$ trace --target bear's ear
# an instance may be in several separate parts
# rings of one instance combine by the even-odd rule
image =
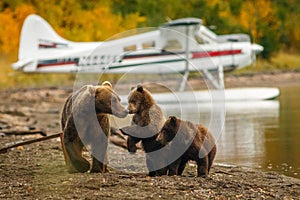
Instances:
[[[137,85],[137,91],[142,93],[143,91],[143,86],[141,85]]]
[[[131,90],[131,91],[135,89],[135,87],[133,85],[130,90]]]
[[[108,81],[104,81],[102,84],[102,86],[106,86],[112,88],[112,84]]]
[[[175,116],[171,116],[169,117],[170,121],[170,124],[173,126],[177,125],[176,124],[177,118]]]

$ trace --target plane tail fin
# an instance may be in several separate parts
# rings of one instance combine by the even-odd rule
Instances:
[[[19,55],[18,56],[19,60],[24,60],[34,58],[40,49],[47,48],[57,48],[65,46],[67,46],[68,41],[59,36],[53,29],[49,24],[49,23],[39,16],[34,14],[28,16],[25,20],[21,31],[19,51]]]

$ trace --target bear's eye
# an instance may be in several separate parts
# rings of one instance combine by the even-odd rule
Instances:
[[[135,100],[131,100],[130,103],[135,104],[137,102]]]
[[[112,98],[112,102],[115,103],[117,102],[117,99],[116,98]]]

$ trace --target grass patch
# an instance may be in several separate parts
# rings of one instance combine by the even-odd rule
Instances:
[[[265,60],[258,58],[256,62],[256,63],[242,69],[232,72],[232,74],[239,75],[248,74],[261,73],[274,72],[295,71],[300,71],[300,55],[298,54],[290,54],[282,52],[281,52],[271,58],[270,61]]]
[[[15,88],[22,88],[45,87],[54,87],[69,86],[73,86],[74,82],[76,79],[76,74],[53,74],[49,73],[35,74],[28,74],[13,70],[11,66],[9,59],[3,56],[0,56],[0,90]],[[257,58],[256,64],[246,67],[242,69],[231,72],[231,74],[238,75],[252,74],[259,73],[277,72],[286,71],[300,71],[300,54],[289,54],[281,52],[268,61]],[[116,83],[122,76],[121,74],[117,75],[109,74],[101,76],[100,81],[108,80],[112,82],[112,83]],[[86,80],[88,84],[90,80],[95,80],[95,76],[100,77],[96,74],[92,74],[90,75],[86,75]],[[134,79],[138,79],[137,75],[133,75]]]
[[[11,66],[11,63],[8,58],[4,57],[0,57],[0,90],[15,88],[27,88],[42,87],[71,86],[73,83],[75,78],[75,74],[38,74],[24,73],[17,71],[13,70]]]

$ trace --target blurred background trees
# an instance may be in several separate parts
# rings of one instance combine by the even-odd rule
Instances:
[[[284,1],[278,0],[195,0],[158,0],[154,1],[148,0],[113,0],[110,6],[114,13],[124,16],[129,13],[138,13],[147,19],[140,25],[147,26],[157,26],[164,23],[169,19],[175,19],[185,17],[197,17],[203,19],[205,24],[209,27],[213,27],[215,32],[219,34],[238,33],[240,32],[249,34],[253,42],[261,44],[265,47],[262,53],[263,58],[269,59],[272,54],[281,50],[295,53],[300,51],[300,24],[296,22],[300,21],[300,8],[298,0],[288,0]]]
[[[300,14],[299,0],[183,0],[41,0],[0,0],[0,90],[9,88],[22,87],[35,87],[52,86],[73,85],[75,74],[28,74],[15,71],[11,68],[11,63],[17,60],[20,32],[24,21],[27,16],[34,13],[39,15],[49,22],[58,34],[69,40],[76,41],[97,41],[106,40],[118,33],[128,30],[141,27],[156,27],[163,24],[169,20],[186,17],[194,17],[201,18],[206,26],[218,34],[243,33],[249,34],[253,42],[258,43],[264,46],[264,51],[259,55],[260,59],[256,63],[255,67],[249,67],[232,72],[244,74],[271,71],[300,71]],[[115,77],[106,77],[112,81]]]
[[[246,33],[250,35],[253,42],[261,44],[265,47],[262,53],[263,58],[268,59],[275,53],[279,51],[284,51],[294,53],[299,53],[300,47],[300,8],[298,0],[209,0],[154,0],[113,0],[109,1],[105,0],[87,0],[83,1],[77,0],[0,0],[0,55],[7,55],[14,60],[17,56],[20,30],[27,15],[34,13],[38,14],[48,21],[61,36],[74,41],[98,41],[107,39],[115,34],[138,27],[143,27],[147,26],[156,27],[166,22],[167,20],[185,17],[197,17],[204,20],[204,24],[215,29],[213,31],[219,34],[238,33]]]

